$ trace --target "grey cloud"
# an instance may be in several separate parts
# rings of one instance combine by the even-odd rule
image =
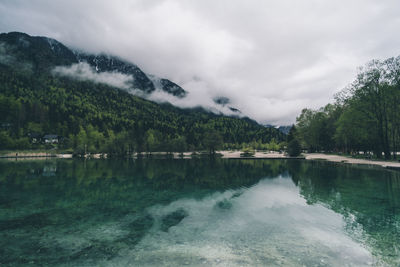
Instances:
[[[114,1],[96,0],[80,1],[76,0],[64,1],[40,0],[35,1],[13,0],[3,0],[0,4],[0,31],[21,31],[36,35],[44,35],[57,39],[69,46],[96,53],[101,52],[111,53],[135,63],[148,73],[167,78],[178,84],[195,97],[182,105],[212,105],[212,98],[223,95],[230,98],[233,106],[238,108],[245,114],[263,123],[280,124],[292,123],[303,107],[316,108],[331,101],[335,93],[352,81],[358,67],[373,58],[381,59],[400,54],[400,41],[398,37],[400,4],[399,0],[385,0],[311,1],[307,0],[291,1],[270,1],[254,0],[244,1],[220,0],[186,1],[158,0]]]

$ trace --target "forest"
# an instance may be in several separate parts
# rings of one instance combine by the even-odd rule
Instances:
[[[400,57],[383,60],[373,60],[360,69],[358,74],[353,82],[335,96],[335,102],[327,105],[317,110],[303,109],[301,113],[297,118],[295,128],[296,138],[304,149],[310,152],[338,152],[350,154],[357,154],[361,153],[368,157],[391,159],[397,159],[400,145]]]
[[[134,152],[153,151],[177,152],[199,150],[207,150],[211,152],[221,148],[238,148],[252,146],[256,148],[271,147],[277,148],[281,142],[285,140],[285,136],[276,129],[262,126],[256,122],[247,118],[228,117],[221,114],[214,114],[201,108],[191,109],[180,109],[168,104],[157,104],[132,95],[125,91],[102,84],[86,81],[79,81],[68,78],[55,76],[46,72],[33,74],[11,69],[0,64],[0,112],[1,116],[0,149],[49,149],[55,147],[79,154],[86,152],[95,153],[108,153],[118,155]],[[32,134],[41,136],[48,134],[54,134],[60,136],[60,141],[57,145],[40,142],[32,142]]]
[[[0,150],[16,150],[33,149],[67,151],[74,154],[95,153],[106,153],[110,155],[122,155],[135,152],[151,152],[155,151],[174,152],[201,150],[213,153],[218,149],[240,148],[269,149],[277,150],[283,148],[286,137],[278,129],[263,126],[248,118],[213,113],[200,107],[189,109],[181,109],[167,103],[159,104],[134,95],[119,87],[89,79],[81,79],[60,75],[56,71],[57,67],[66,67],[83,62],[99,73],[114,74],[123,74],[131,80],[130,86],[144,94],[156,90],[148,75],[134,64],[108,54],[92,55],[70,49],[54,39],[31,36],[24,33],[11,32],[0,34]],[[187,92],[174,83],[166,79],[160,79],[163,91],[183,98]],[[49,142],[45,141],[46,136],[57,137]]]

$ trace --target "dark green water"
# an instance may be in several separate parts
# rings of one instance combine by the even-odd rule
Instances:
[[[0,265],[11,266],[29,265],[50,266],[301,266],[400,266],[400,172],[370,167],[359,167],[323,162],[272,160],[147,160],[98,160],[0,161]]]

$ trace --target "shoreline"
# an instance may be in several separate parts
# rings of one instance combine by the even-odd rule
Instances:
[[[224,159],[292,159],[315,160],[322,160],[339,163],[347,164],[370,165],[378,166],[389,169],[400,170],[400,162],[386,161],[379,161],[364,159],[358,159],[340,155],[317,153],[305,153],[297,157],[290,157],[283,153],[270,151],[255,151],[254,155],[250,156],[240,156],[244,152],[237,150],[233,150],[231,151],[225,150],[223,151],[216,151],[216,157]],[[42,152],[11,152],[13,153],[0,154],[0,159],[16,160],[20,159],[22,160],[49,159],[47,158],[56,159],[69,159],[73,158],[73,154],[50,153]],[[205,156],[207,154],[203,152],[193,151],[194,152],[175,153],[169,154],[166,152],[152,152],[150,157],[161,158],[169,156],[174,159],[191,159]],[[96,159],[103,158],[107,158],[107,154],[88,154],[82,158]],[[146,153],[141,153],[145,157],[151,154]],[[132,157],[137,158],[138,154],[134,153]]]
[[[0,154],[0,159],[26,159],[33,158],[31,159],[38,158],[72,158],[73,155],[71,154],[59,154],[55,153],[37,152],[14,152],[16,153],[12,153]]]
[[[219,158],[228,159],[305,159],[305,156],[294,157],[290,157],[283,153],[276,152],[270,151],[255,151],[254,155],[248,156],[240,156],[244,152],[237,150],[229,151],[225,150],[223,151],[216,151],[215,156]],[[12,153],[0,154],[0,159],[26,159],[65,158],[73,158],[73,154],[67,153],[69,154],[38,152],[10,152]],[[210,156],[205,152],[193,151],[191,152],[187,152],[179,153],[175,152],[170,154],[166,152],[155,152],[149,153],[145,152],[141,154],[144,157],[148,156],[155,157],[165,157],[170,156],[171,158],[182,159],[190,159],[199,157]],[[96,154],[87,154],[81,158],[89,158],[94,159],[103,158],[107,158],[107,154],[94,153]],[[135,153],[131,156],[134,158],[137,158],[139,154]]]
[[[222,155],[221,159],[222,158],[227,159],[305,159],[305,157],[304,156],[292,157],[288,156],[284,153],[277,152],[271,151],[255,151],[255,154],[251,156],[242,156],[240,155],[244,152],[238,150],[235,150],[231,151],[217,151],[215,152]]]
[[[305,159],[308,160],[325,160],[327,161],[340,163],[347,164],[368,165],[372,165],[379,166],[384,168],[391,169],[400,170],[400,162],[386,161],[377,161],[365,159],[358,159],[344,156],[327,154],[317,153],[305,153]]]

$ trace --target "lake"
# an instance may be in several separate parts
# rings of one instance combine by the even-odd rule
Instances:
[[[169,159],[107,160],[72,160],[0,161],[0,265],[106,266],[331,266],[400,265],[400,172],[365,166],[355,166],[318,161],[292,160],[250,160],[206,159],[178,160]]]

